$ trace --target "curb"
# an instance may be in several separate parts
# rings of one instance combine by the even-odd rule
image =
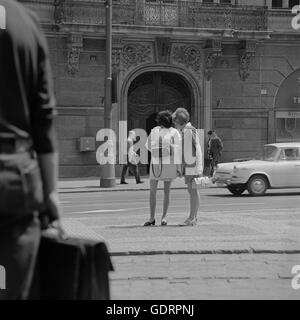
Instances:
[[[110,252],[110,256],[114,257],[129,256],[140,256],[163,255],[213,255],[217,254],[226,255],[251,254],[300,254],[300,250],[283,250],[253,249],[240,249],[238,250],[179,250],[175,251],[171,250],[161,251],[139,251],[117,252]]]
[[[123,192],[142,191],[149,191],[150,189],[151,188],[137,189],[132,188],[130,189],[100,189],[100,188],[96,190],[74,190],[67,191],[59,190],[59,193],[63,194],[76,193],[88,193],[107,192]],[[173,187],[172,190],[186,190],[186,187]],[[223,189],[225,187],[210,187],[206,189],[218,189],[222,188]],[[164,188],[160,187],[156,189],[159,191],[164,190]]]
[[[131,188],[133,189],[107,189],[89,190],[85,190],[63,191],[59,190],[59,193],[63,193],[61,194],[68,193],[83,193],[90,192],[88,193],[105,192],[121,192],[144,191],[149,191],[150,189],[151,188],[137,189]],[[187,188],[185,187],[175,187],[171,189],[174,190],[184,190]],[[165,190],[162,188],[157,188],[157,190]]]

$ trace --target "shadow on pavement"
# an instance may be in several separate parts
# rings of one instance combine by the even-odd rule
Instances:
[[[139,228],[148,229],[150,230],[154,228],[170,228],[187,227],[193,227],[191,226],[182,225],[178,224],[173,224],[175,225],[169,225],[165,226],[157,225],[149,227],[145,227],[142,225],[134,225],[116,226],[106,226],[105,229],[134,229]],[[198,226],[193,226],[196,227]]]

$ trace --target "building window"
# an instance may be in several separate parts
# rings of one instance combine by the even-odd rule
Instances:
[[[231,4],[231,0],[220,0],[220,4],[226,4],[224,5],[228,4]]]
[[[283,6],[283,1],[281,0],[272,0],[272,8],[282,8]]]
[[[213,3],[215,1],[213,0],[204,0],[201,2],[206,3]]]
[[[276,138],[277,142],[292,142],[299,141],[300,137],[300,112],[277,112],[276,116],[277,120],[276,127],[277,127]]]
[[[295,6],[300,4],[300,1],[298,0],[289,0],[289,8],[293,8]]]

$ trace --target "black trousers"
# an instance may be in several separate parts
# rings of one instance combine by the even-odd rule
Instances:
[[[219,161],[220,163],[221,154],[217,153],[213,153],[215,154],[212,154],[212,157],[210,165],[210,176],[212,177],[214,173],[215,169],[218,165]]]
[[[40,223],[37,217],[33,214],[19,219],[9,224],[0,226],[0,265],[4,267],[6,271],[6,290],[0,290],[0,300],[28,300],[33,277],[41,235]]]
[[[128,169],[128,167],[130,171],[131,170],[135,177],[136,181],[136,183],[140,182],[140,177],[139,172],[138,165],[134,165],[128,161],[126,165],[123,166],[121,177],[121,182],[125,182],[125,177]]]

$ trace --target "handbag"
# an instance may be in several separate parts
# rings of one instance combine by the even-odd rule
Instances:
[[[41,210],[43,206],[43,192],[41,175],[38,162],[31,152],[24,153],[12,154],[0,156],[0,219],[6,216],[12,218],[15,216],[17,217]]]
[[[203,189],[208,188],[211,184],[211,179],[208,177],[200,177],[196,178],[193,178],[192,184],[192,188],[195,189]]]
[[[136,165],[137,165],[139,161],[139,157],[137,153],[133,151],[132,151],[130,152],[129,152],[128,156],[128,160],[131,164]]]
[[[152,171],[155,178],[159,178],[162,174],[163,167],[163,163],[162,158],[165,157],[169,157],[173,155],[174,153],[173,147],[174,141],[174,137],[171,137],[171,143],[169,147],[163,147],[162,144],[162,138],[160,135],[159,140],[159,147],[153,148],[151,150],[151,154],[153,158],[158,158],[159,162],[158,167],[159,165],[160,171],[159,175],[156,175],[154,172],[154,165],[158,166],[157,165],[152,163]]]

